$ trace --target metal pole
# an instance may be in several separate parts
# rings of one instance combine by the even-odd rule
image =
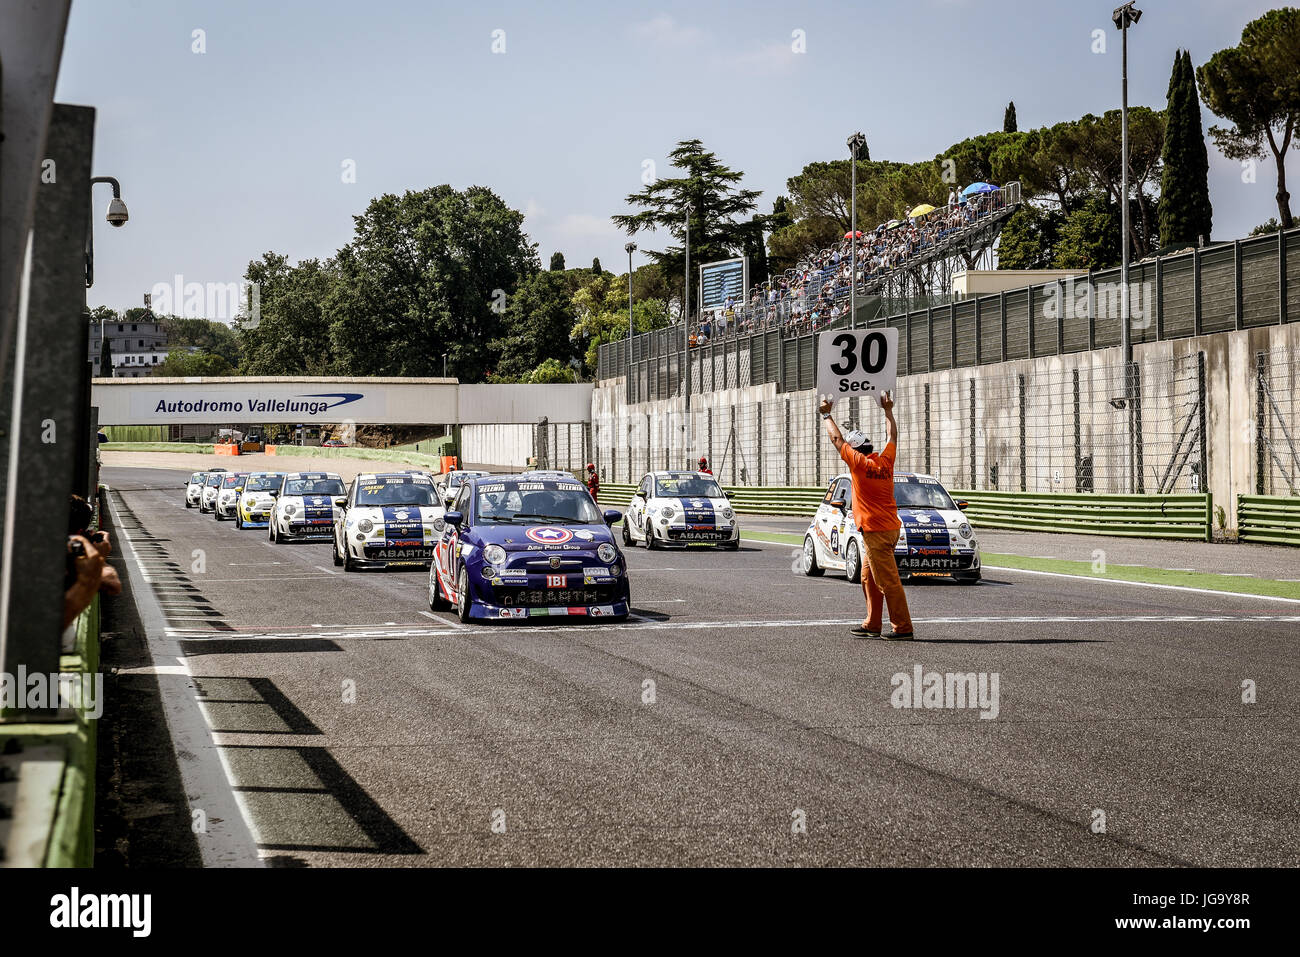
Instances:
[[[689,335],[690,298],[689,293],[691,281],[690,268],[690,244],[689,225],[690,211],[688,205],[685,218],[685,257],[683,330],[683,363],[684,371],[683,388],[685,413],[684,420],[686,453],[689,458],[691,441],[690,431],[690,368]]]

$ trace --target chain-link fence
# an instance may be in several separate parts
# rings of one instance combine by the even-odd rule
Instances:
[[[1256,477],[1255,492],[1259,494],[1293,496],[1300,495],[1300,401],[1295,397],[1300,388],[1300,353],[1274,352],[1258,352],[1255,357],[1254,375],[1255,385],[1255,416],[1252,427],[1256,459]]]
[[[895,394],[900,436],[897,469],[931,473],[953,488],[1035,492],[1160,493],[1205,491],[1205,361],[1199,353],[1129,365],[1085,361],[1074,366],[988,376],[988,370],[963,369],[899,378]],[[819,486],[844,469],[817,416],[814,392],[772,393],[762,401],[733,403],[715,392],[696,396],[689,416],[680,409],[659,415],[621,411],[596,417],[594,451],[607,481],[631,482],[651,469],[692,468],[703,455],[724,484]],[[886,435],[883,413],[874,402],[847,398],[834,412],[842,429],[861,428],[881,447]],[[1297,370],[1289,365],[1288,399]]]

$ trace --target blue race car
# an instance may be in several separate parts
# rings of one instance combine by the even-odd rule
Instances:
[[[465,481],[445,519],[446,529],[435,547],[429,575],[428,600],[431,610],[455,609],[461,621],[500,619],[510,620],[562,616],[624,620],[630,611],[630,594],[625,562],[609,526],[622,517],[617,510],[599,511],[586,488],[575,480],[490,476]]]

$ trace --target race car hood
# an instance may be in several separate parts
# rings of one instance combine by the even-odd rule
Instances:
[[[293,504],[298,507],[298,511],[306,518],[325,518],[333,516],[333,497],[328,495],[308,495],[304,496],[281,496],[279,500],[282,505]]]
[[[670,521],[674,524],[684,524],[688,526],[712,526],[718,523],[724,509],[730,507],[728,500],[724,498],[656,498],[651,501],[651,508],[661,508],[666,505],[672,505],[677,509],[677,513]]]
[[[483,545],[498,544],[510,552],[570,552],[593,551],[602,543],[613,542],[614,538],[608,527],[602,524],[502,525],[483,524],[475,527],[474,532]]]
[[[348,519],[353,522],[368,519],[374,523],[396,528],[406,526],[417,528],[423,524],[435,521],[444,515],[445,509],[440,506],[399,506],[355,506],[349,510]]]
[[[909,547],[944,546],[950,544],[950,529],[954,528],[964,520],[960,511],[903,507],[898,510]]]

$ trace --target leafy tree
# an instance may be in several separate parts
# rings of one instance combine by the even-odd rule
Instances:
[[[1251,236],[1269,235],[1280,231],[1282,228],[1276,217],[1271,217],[1269,220],[1253,228],[1249,234]]]
[[[576,276],[560,271],[542,271],[523,281],[511,297],[503,319],[505,336],[491,344],[500,357],[494,369],[497,377],[519,377],[546,360],[553,359],[565,366],[580,355],[570,338],[574,315],[571,300],[577,286]]]
[[[166,335],[169,346],[198,346],[201,352],[220,355],[233,367],[238,367],[240,360],[240,346],[237,333],[226,323],[200,318],[186,318],[174,316],[163,316],[159,321]]]
[[[1080,207],[1069,214],[1061,225],[1055,252],[1054,268],[1069,269],[1105,269],[1119,264],[1121,259],[1119,240],[1120,230],[1119,216],[1104,195],[1098,194],[1085,201]]]
[[[177,350],[169,353],[166,358],[152,370],[151,375],[162,377],[191,377],[195,376],[218,377],[231,376],[235,374],[235,369],[222,355],[211,353],[197,353]]]
[[[1018,131],[1016,110],[1014,101],[1010,101],[1004,113],[1003,133],[1014,133]]]
[[[490,189],[475,186],[462,191],[443,185],[401,195],[386,194],[373,200],[363,214],[355,218],[355,238],[341,249],[333,263],[337,277],[323,311],[329,322],[336,370],[342,374],[362,375],[439,376],[445,351],[461,381],[480,381],[496,358],[490,344],[501,337],[503,314],[517,285],[539,268],[536,249],[522,230],[523,214],[509,207]]]
[[[998,246],[998,261],[1000,269],[1040,269],[1051,268],[1056,254],[1056,245],[1061,225],[1065,217],[1059,211],[1043,209],[1031,203],[1026,203],[1009,217],[1003,227]]]
[[[1227,158],[1243,161],[1273,157],[1276,171],[1276,199],[1280,222],[1285,229],[1294,226],[1286,183],[1285,160],[1287,149],[1300,144],[1295,134],[1300,123],[1300,15],[1300,10],[1287,7],[1273,10],[1246,25],[1239,45],[1216,52],[1196,73],[1203,102],[1216,115],[1232,124],[1226,127],[1212,126],[1209,131],[1217,147]]]
[[[1130,247],[1139,258],[1153,251],[1157,242],[1155,227],[1155,190],[1160,179],[1166,115],[1145,107],[1129,107],[1129,156],[1131,201],[1136,207],[1137,216],[1130,215],[1129,238]],[[1089,114],[1079,120],[1076,127],[1075,161],[1092,189],[1104,192],[1117,208],[1121,203],[1122,183],[1121,110],[1111,110],[1099,117]]]
[[[244,359],[242,369],[247,375],[324,375],[333,372],[347,374],[349,370],[337,366],[325,308],[338,280],[334,263],[310,259],[290,267],[286,256],[268,251],[261,259],[249,262],[244,279],[260,287],[260,312],[258,317],[241,317],[237,323],[238,333]]]
[[[552,271],[564,271],[565,267],[565,260],[562,252],[557,251],[553,253],[550,259],[549,269]]]
[[[593,276],[574,293],[572,303],[576,317],[571,334],[576,345],[582,349],[588,375],[595,371],[599,345],[627,337],[628,330],[628,308],[627,277],[605,273],[598,276]],[[639,293],[632,306],[634,333],[640,333],[667,326],[670,321],[669,311],[662,298],[640,298]],[[635,291],[638,284],[634,273],[633,286]]]
[[[703,263],[730,258],[740,254],[753,238],[753,219],[746,219],[754,210],[760,192],[738,187],[744,173],[725,166],[697,138],[680,142],[669,155],[673,166],[684,173],[681,177],[656,179],[639,192],[625,197],[628,205],[638,210],[634,213],[613,215],[612,221],[630,235],[645,230],[663,230],[679,240],[684,238],[684,222],[689,215],[689,234],[692,262]],[[681,276],[684,270],[684,245],[647,253],[668,275]]]
[[[577,381],[575,371],[572,367],[554,358],[548,358],[542,362],[526,377],[526,381],[533,383],[571,383]]]
[[[1201,124],[1200,105],[1196,89],[1195,75],[1189,52],[1180,50],[1176,54],[1168,91],[1167,122],[1162,158],[1163,163],[1159,213],[1160,247],[1196,245],[1199,237],[1211,238],[1212,214],[1208,183],[1208,156]]]

